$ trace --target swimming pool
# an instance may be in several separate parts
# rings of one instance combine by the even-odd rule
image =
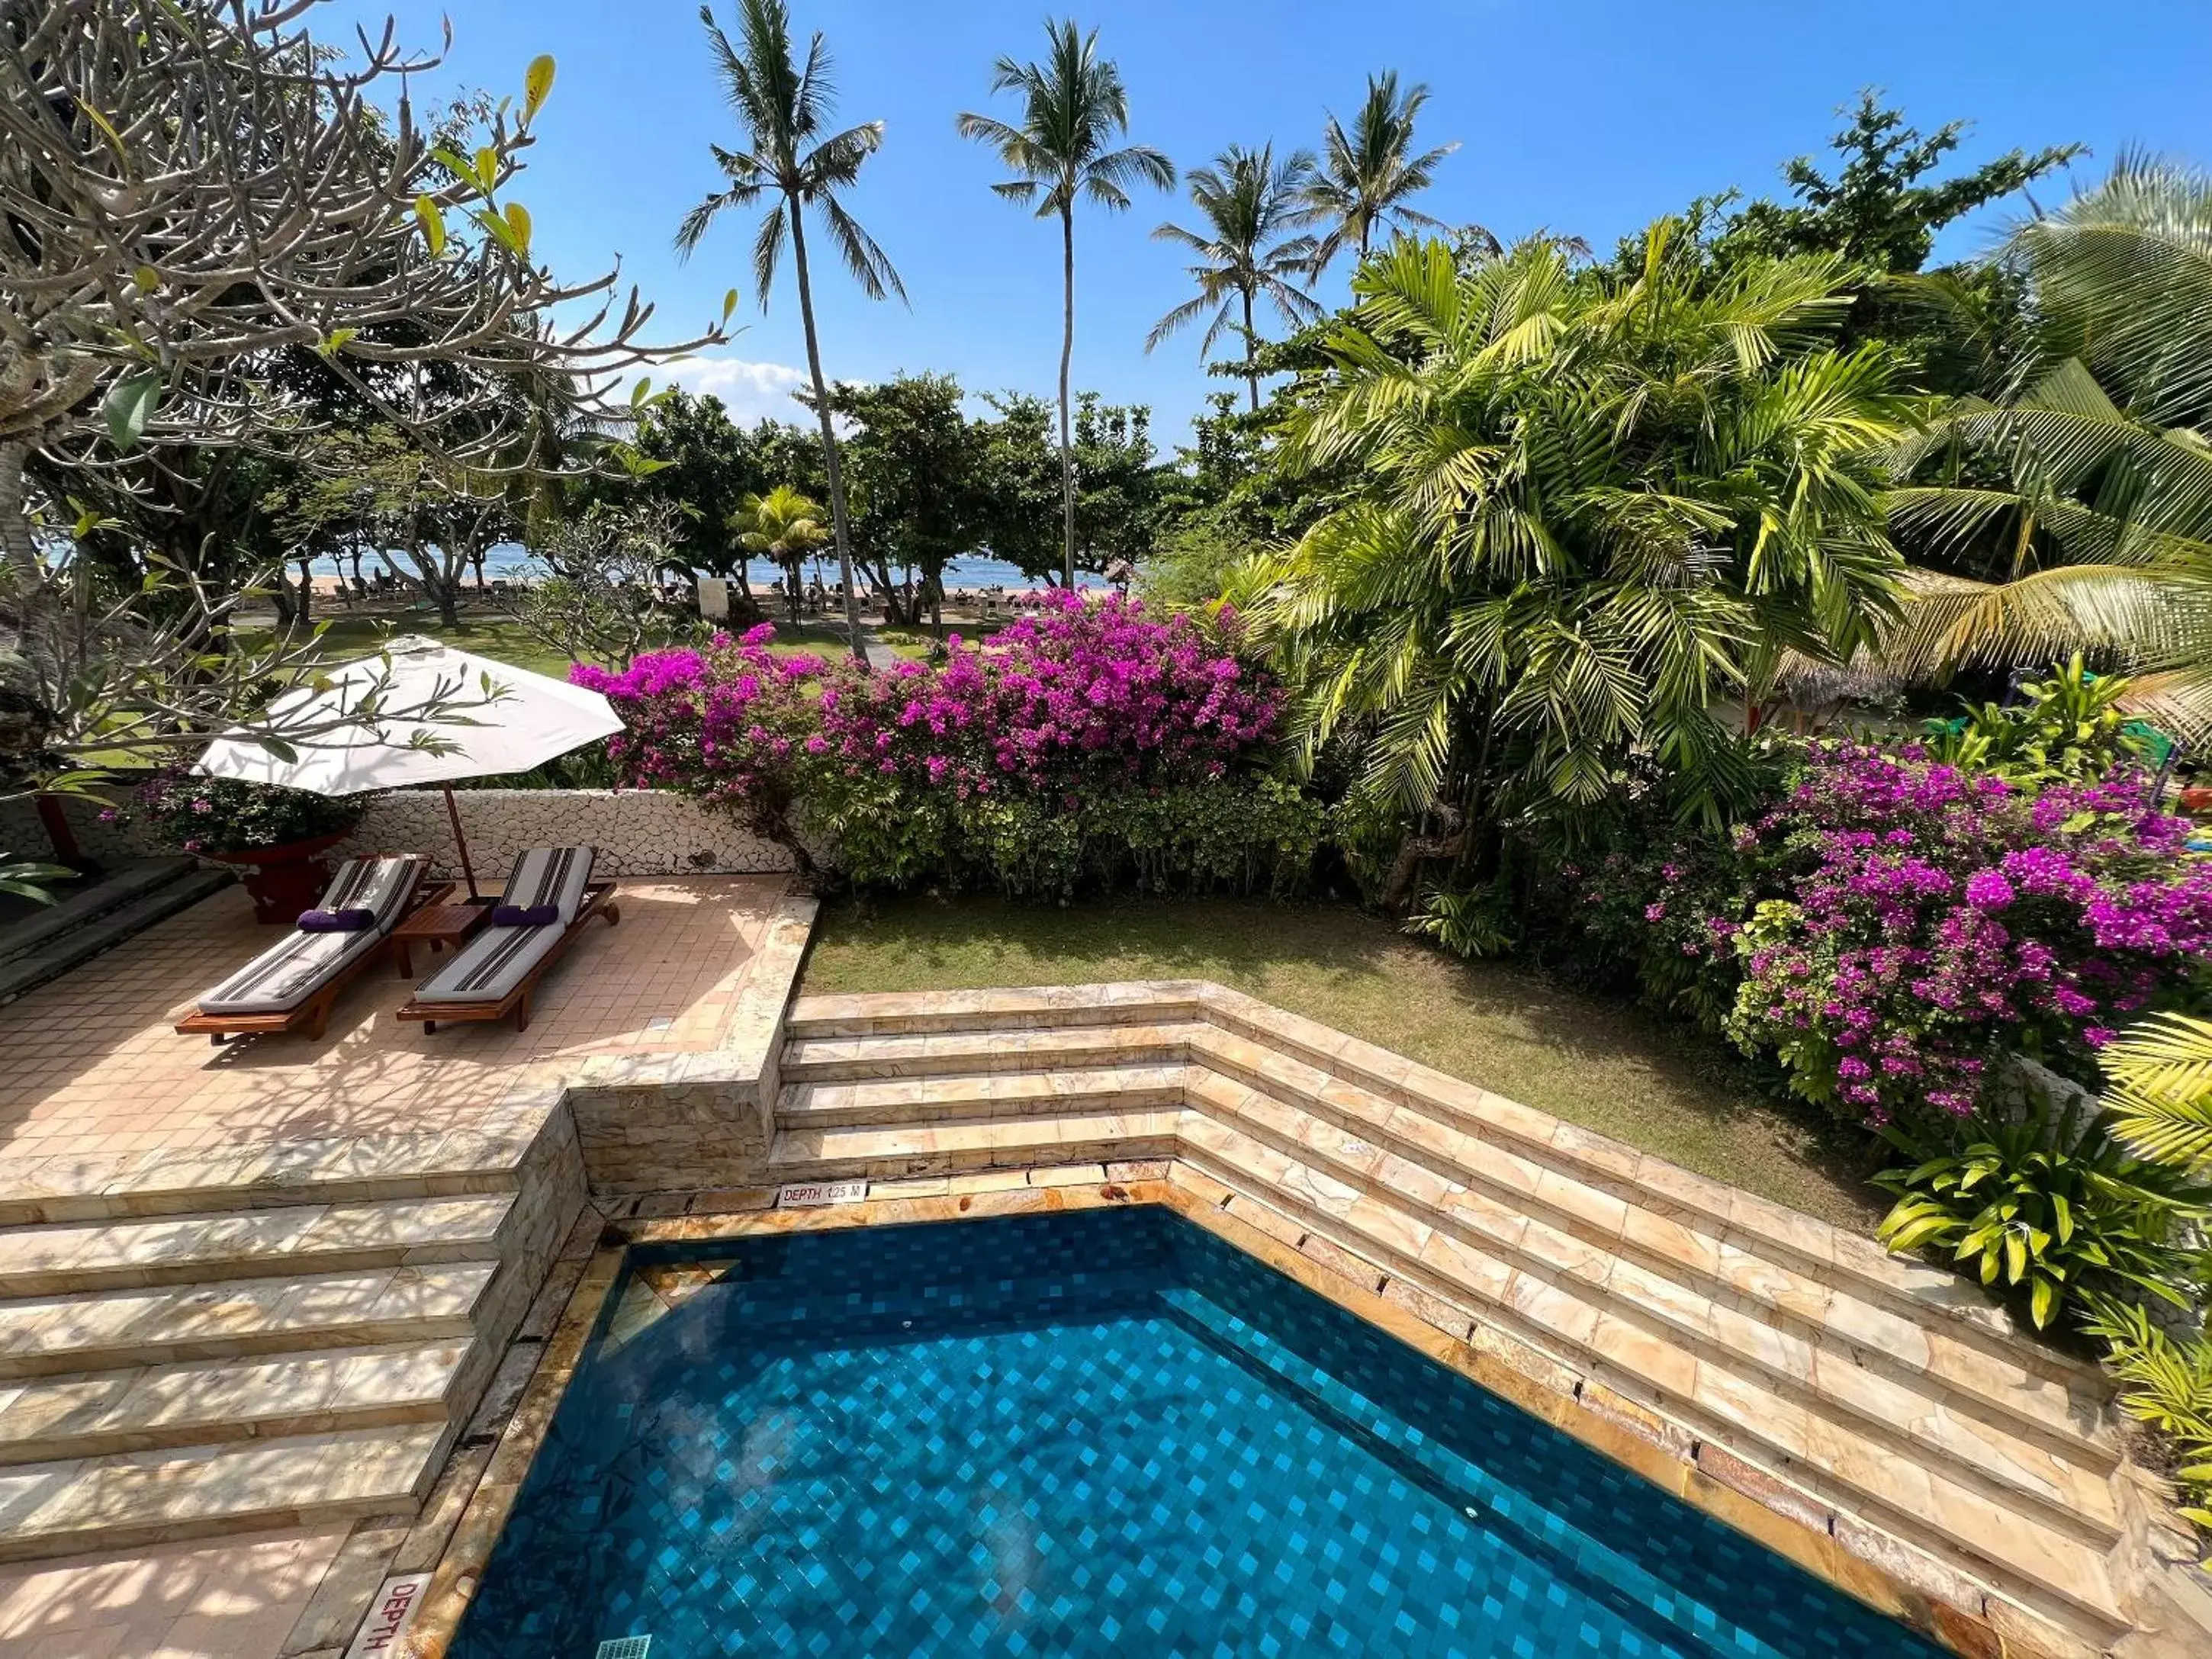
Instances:
[[[515,1505],[453,1652],[455,1659],[587,1659],[612,1638],[650,1637],[649,1659],[734,1655],[1452,1655],[1480,1659],[1936,1655],[1929,1644],[1164,1209],[1135,1207],[1033,1217],[797,1234],[635,1254]],[[641,1281],[678,1261],[715,1278],[667,1310]]]

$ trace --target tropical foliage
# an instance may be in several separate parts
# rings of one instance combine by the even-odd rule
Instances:
[[[2197,1329],[2172,1335],[2141,1305],[2094,1293],[2085,1299],[2092,1311],[2083,1328],[2105,1345],[2107,1364],[2124,1385],[2122,1405],[2129,1413],[2172,1439],[2179,1449],[2174,1477],[2183,1494],[2182,1516],[2199,1527],[2212,1532],[2212,1342],[2199,1321]]]
[[[2047,661],[2084,648],[2136,672],[2133,704],[2182,736],[2212,737],[2212,178],[2151,157],[2125,156],[2102,184],[2019,228],[2008,252],[2027,273],[2040,321],[2034,349],[1994,399],[1966,398],[1900,447],[1899,465],[1914,481],[1892,498],[1899,535],[1960,576],[1915,607],[1911,627],[1892,641],[1889,657],[1904,672],[1940,672],[1973,664]]]
[[[193,775],[180,767],[159,771],[137,790],[136,812],[161,842],[181,851],[213,856],[285,846],[351,830],[360,821],[364,805],[359,799],[334,798],[306,791]]]
[[[1448,806],[1469,818],[1582,810],[1617,793],[1632,753],[1650,752],[1676,775],[1685,809],[1716,817],[1744,798],[1748,774],[1721,705],[1756,692],[1782,648],[1848,656],[1892,610],[1896,566],[1878,503],[1884,454],[1905,429],[1893,361],[1879,346],[1839,354],[1828,343],[1848,301],[1838,259],[1749,262],[1720,284],[1692,283],[1665,256],[1678,227],[1663,220],[1649,232],[1645,267],[1628,281],[1575,270],[1557,242],[1541,238],[1468,268],[1443,243],[1401,241],[1360,269],[1354,308],[1323,336],[1328,369],[1311,379],[1285,429],[1287,462],[1352,480],[1341,500],[1289,550],[1256,562],[1238,588],[1300,693],[1293,728],[1310,757],[1334,744],[1349,751],[1359,790],[1407,819]]]
[[[1883,1133],[1910,1163],[1875,1178],[1899,1200],[1877,1231],[1893,1249],[1941,1251],[1975,1272],[1983,1285],[2025,1296],[2034,1324],[2045,1328],[2086,1291],[2129,1288],[2183,1307],[2197,1255],[2187,1242],[2188,1229],[2212,1218],[2212,1189],[2193,1185],[2170,1168],[2137,1159],[2115,1139],[2092,1107],[2076,1103],[2056,1111],[2046,1105],[2007,1117],[1975,1117],[1948,1135],[1919,1136],[1890,1125]]]
[[[2174,1012],[2151,1018],[2130,1029],[2105,1049],[2100,1057],[2109,1085],[2103,1100],[2118,1135],[2143,1157],[2197,1170],[2212,1169],[2212,1021]]]
[[[1281,701],[1271,679],[1238,658],[1234,620],[1153,619],[1134,603],[1088,605],[1073,595],[999,633],[988,653],[952,639],[945,662],[870,675],[769,650],[771,627],[700,649],[645,654],[622,675],[578,665],[574,678],[611,697],[629,728],[609,749],[628,782],[684,789],[744,814],[755,829],[807,855],[826,844],[850,878],[865,884],[988,883],[1014,892],[1057,896],[1092,878],[1103,884],[1277,886],[1301,877],[1322,835],[1322,809],[1293,787],[1255,775]]]
[[[749,495],[741,501],[730,523],[738,544],[750,553],[770,559],[783,568],[786,595],[795,621],[800,613],[803,562],[831,539],[821,520],[821,509],[814,501],[788,484],[781,484],[763,495]]]
[[[2122,677],[2090,675],[2078,653],[2043,680],[2023,683],[2016,700],[2008,704],[1986,702],[1971,708],[1963,718],[1929,724],[1922,746],[1929,760],[1972,772],[1992,772],[2015,783],[2033,786],[2056,781],[2081,782],[2100,780],[2124,764],[2140,764],[2155,758],[2151,734],[2128,718],[2122,706],[2132,686]]]

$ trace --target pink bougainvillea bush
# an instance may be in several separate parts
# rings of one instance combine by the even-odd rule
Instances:
[[[1281,706],[1280,689],[1237,654],[1237,622],[1152,617],[1136,602],[1058,597],[978,647],[953,636],[942,665],[907,662],[870,674],[845,659],[774,653],[772,625],[698,649],[647,653],[621,674],[577,665],[571,678],[608,696],[627,724],[609,750],[626,783],[684,790],[738,811],[753,829],[799,851],[829,845],[848,873],[866,884],[982,878],[1014,890],[1067,890],[1106,858],[1159,885],[1178,873],[1235,880],[1229,842],[1244,845],[1249,881],[1261,848],[1270,885],[1285,861],[1310,861],[1322,810],[1292,789],[1257,775]]]
[[[1724,1030],[1743,1049],[1778,1059],[1797,1094],[1878,1123],[1911,1108],[1962,1116],[1987,1103],[2008,1055],[2024,1051],[2094,1082],[2093,1052],[2132,1016],[2201,998],[2212,943],[2212,864],[2185,856],[2187,823],[2151,809],[2148,776],[2130,767],[2099,782],[2030,787],[1932,762],[1917,746],[1814,745],[1778,801],[1724,844],[1679,840],[1649,854],[1617,853],[1583,872],[1583,902],[1617,940],[1635,923],[1644,979]]]

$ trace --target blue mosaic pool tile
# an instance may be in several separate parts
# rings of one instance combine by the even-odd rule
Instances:
[[[1743,1538],[1163,1210],[1137,1209],[749,1240],[714,1257],[721,1278],[641,1331],[594,1346],[562,1405],[453,1650],[454,1659],[581,1659],[608,1638],[650,1635],[653,1659],[728,1656],[1464,1656],[1464,1659],[1933,1659],[1936,1650]]]

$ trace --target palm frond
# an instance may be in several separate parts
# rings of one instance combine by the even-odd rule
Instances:
[[[2143,1158],[2186,1168],[2212,1164],[2212,1021],[2170,1013],[2152,1016],[2128,1030],[2099,1055],[2109,1084],[2103,1103],[2119,1136]]]

